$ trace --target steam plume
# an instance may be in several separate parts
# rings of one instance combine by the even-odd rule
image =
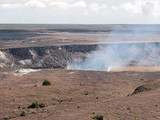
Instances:
[[[145,43],[146,38],[147,40],[152,39],[153,35],[147,32],[147,33],[148,34],[137,31],[132,31],[133,36],[134,34],[134,39],[133,37],[131,38],[127,36],[129,35],[121,35],[121,39],[128,40],[126,39],[139,40],[144,41],[144,43],[135,43],[140,41],[131,41],[134,43],[120,43],[103,45],[99,45],[97,50],[94,51],[89,54],[85,59],[86,60],[75,60],[68,64],[68,69],[77,70],[86,70],[103,71],[107,71],[109,72],[115,69],[124,67],[129,66],[156,66],[160,65],[160,43],[155,42],[151,43]],[[116,38],[115,36],[115,39],[119,39],[119,38],[118,34]],[[111,41],[108,37],[107,41]],[[156,33],[154,32],[153,32],[154,34]]]

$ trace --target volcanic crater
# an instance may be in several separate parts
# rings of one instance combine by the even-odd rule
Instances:
[[[159,103],[160,95],[160,72],[159,65],[160,49],[159,36],[158,32],[160,27],[156,27],[156,32],[149,26],[119,25],[115,26],[99,25],[75,25],[36,25],[1,25],[0,36],[0,120],[6,120],[10,119],[17,120],[45,120],[92,120],[96,116],[102,114],[106,120],[156,120],[160,119],[160,101]],[[29,108],[32,103],[40,104],[44,103],[43,107]],[[42,86],[45,80],[50,81],[51,85],[47,86]],[[133,27],[142,32],[132,32]],[[152,39],[147,37],[152,35]],[[25,112],[25,116],[20,116]],[[107,71],[109,67],[111,70]],[[136,35],[133,39],[132,37]]]

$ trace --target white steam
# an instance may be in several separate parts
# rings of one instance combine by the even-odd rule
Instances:
[[[109,66],[107,70],[107,72],[110,72],[112,67],[113,66]]]
[[[125,41],[127,39],[132,39],[132,40],[136,39],[136,44],[135,41],[132,41],[132,43],[120,43],[103,45],[99,45],[97,49],[89,54],[85,59],[86,60],[74,60],[70,63],[68,64],[67,69],[76,70],[85,70],[102,71],[106,71],[110,72],[110,71],[122,68],[128,66],[159,66],[160,64],[160,43],[156,42],[150,43],[145,43],[145,40],[145,39],[149,40],[150,39],[155,35],[157,31],[150,33],[147,32],[143,33],[143,31],[134,31],[132,32],[134,37],[131,38],[127,36],[129,35],[123,36],[121,33],[121,41],[124,37]],[[139,41],[140,40],[143,40],[144,42],[144,43],[137,43],[137,37]],[[119,35],[116,35],[118,36],[114,38],[118,41],[119,37]],[[109,41],[112,41],[108,39],[106,39]],[[125,34],[127,33],[122,33]]]

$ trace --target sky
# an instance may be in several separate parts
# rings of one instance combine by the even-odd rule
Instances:
[[[22,23],[33,24],[160,24],[160,0],[0,0],[0,24],[15,23],[19,23],[24,24]]]

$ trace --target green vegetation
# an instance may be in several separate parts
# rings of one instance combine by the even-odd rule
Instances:
[[[45,107],[45,104],[43,103],[33,102],[32,104],[28,106],[28,110],[30,108],[41,108]]]
[[[51,82],[47,80],[45,80],[42,85],[44,86],[48,86],[51,85]]]
[[[92,118],[94,120],[104,120],[104,116],[100,114],[101,115],[98,115]]]
[[[145,79],[141,78],[143,79],[139,79],[143,81]]]
[[[89,95],[89,92],[88,91],[84,91],[85,96],[86,95]]]
[[[43,103],[39,103],[39,107],[42,108],[46,107],[45,106],[45,104]]]
[[[21,111],[23,112],[19,115],[22,116],[26,116],[26,112],[25,111]]]
[[[129,108],[128,106],[127,110],[131,110],[130,106]]]

